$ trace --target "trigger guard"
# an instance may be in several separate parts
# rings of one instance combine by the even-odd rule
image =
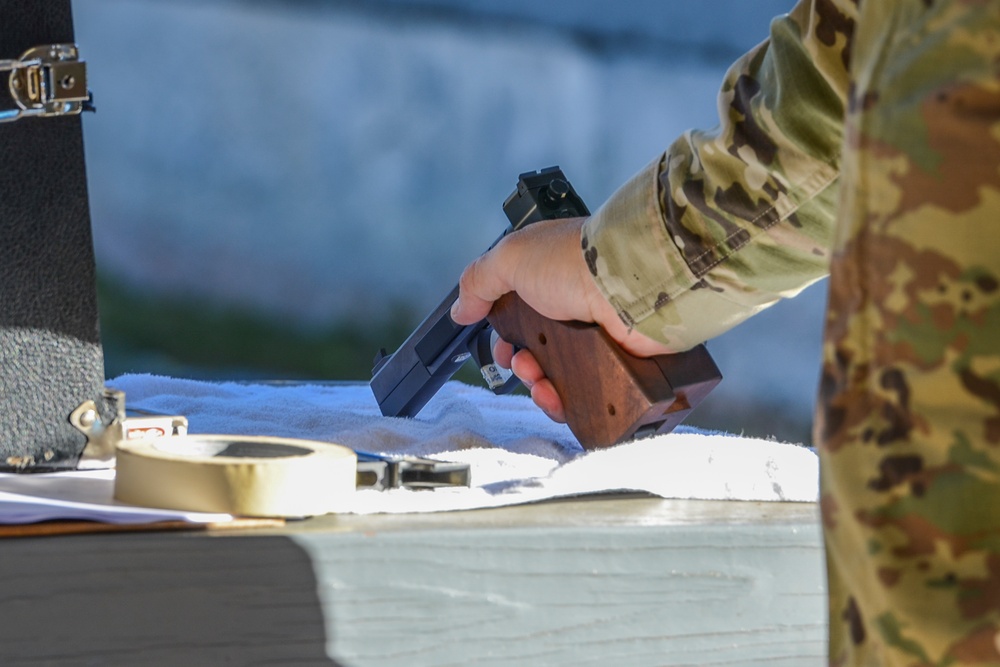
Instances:
[[[520,385],[520,380],[508,369],[500,367],[494,360],[492,351],[495,343],[499,336],[492,327],[486,327],[469,342],[469,351],[481,373],[488,388],[498,395],[509,393]]]

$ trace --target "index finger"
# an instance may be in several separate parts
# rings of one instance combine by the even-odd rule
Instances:
[[[503,295],[512,290],[496,269],[496,247],[478,258],[463,270],[459,283],[459,296],[451,310],[451,317],[457,324],[466,325],[478,322],[486,318],[492,308],[493,303]]]

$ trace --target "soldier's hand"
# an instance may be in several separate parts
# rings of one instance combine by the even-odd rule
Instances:
[[[461,276],[459,298],[452,310],[452,319],[459,324],[472,324],[485,318],[498,298],[508,292],[516,292],[522,300],[542,315],[555,320],[573,320],[598,323],[627,351],[636,356],[645,357],[671,352],[666,346],[628,328],[602,294],[591,276],[581,249],[581,228],[586,218],[572,218],[537,222],[508,235],[493,248],[467,267]],[[530,390],[534,402],[555,421],[566,421],[561,400],[534,357],[525,349],[514,355],[510,345],[502,340],[494,349],[495,361],[512,370]]]

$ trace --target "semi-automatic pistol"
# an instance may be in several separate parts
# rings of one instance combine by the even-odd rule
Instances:
[[[519,385],[517,377],[493,362],[492,349],[496,334],[513,345],[532,352],[564,403],[568,426],[584,448],[593,449],[673,430],[719,382],[722,375],[703,344],[683,353],[640,358],[628,354],[596,324],[550,320],[538,314],[512,292],[497,301],[487,319],[472,325],[457,325],[449,315],[459,291],[458,285],[390,356],[383,348],[376,357],[370,384],[383,415],[414,417],[467,360],[473,358],[488,387],[498,394],[508,393]],[[520,175],[517,187],[502,205],[510,225],[492,245],[511,232],[541,220],[589,216],[587,207],[557,166]]]

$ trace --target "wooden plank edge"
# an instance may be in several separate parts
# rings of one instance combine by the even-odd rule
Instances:
[[[202,532],[246,529],[283,527],[286,520],[279,518],[235,518],[231,521],[198,523],[178,520],[128,524],[105,523],[92,521],[51,521],[28,524],[16,524],[0,525],[0,538],[37,537],[84,534],[143,532],[188,531]]]

